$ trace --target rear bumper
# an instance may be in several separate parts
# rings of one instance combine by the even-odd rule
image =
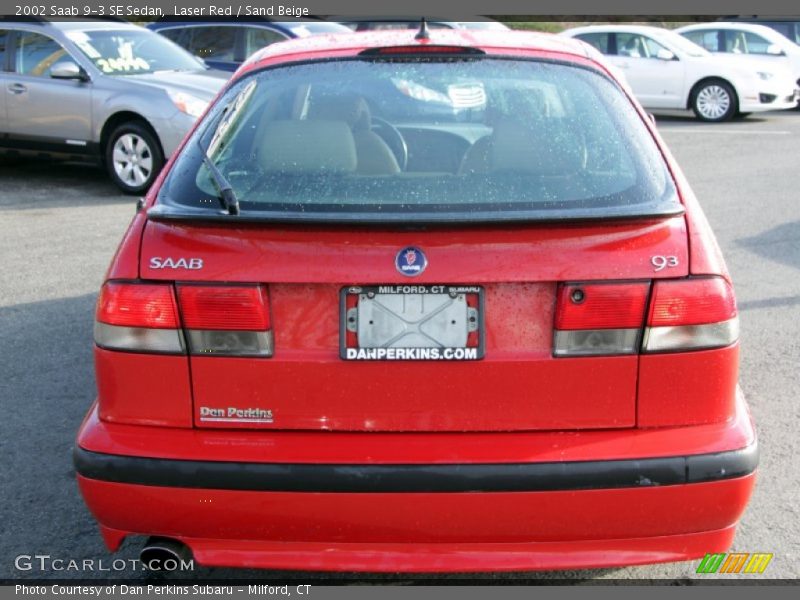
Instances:
[[[513,492],[565,491],[678,485],[731,479],[753,474],[758,462],[758,449],[755,443],[745,448],[710,454],[618,460],[530,463],[413,465],[403,464],[363,465],[333,464],[288,464],[159,459],[94,453],[76,446],[73,457],[76,470],[83,478],[115,483],[170,488],[205,489],[257,492],[372,493]]]
[[[278,432],[216,432],[109,425],[90,413],[81,430],[74,456],[80,489],[112,550],[129,534],[158,535],[184,541],[200,564],[287,569],[390,571],[473,571],[590,568],[690,559],[727,549],[753,489],[757,459],[755,435],[743,399],[739,399],[736,417],[727,423],[662,431],[635,430],[579,433],[492,434],[483,451],[479,435],[471,436],[473,445],[460,447],[461,434],[419,437],[416,446],[404,439],[406,462],[390,458],[398,435],[364,434],[294,433],[288,437],[317,436],[316,457],[298,452],[294,461],[288,461],[291,443]],[[183,453],[146,443],[154,428],[165,438],[183,437]],[[355,461],[355,454],[341,448],[357,448],[364,438],[372,448],[384,447]],[[487,460],[499,445],[505,450],[505,460]],[[430,438],[439,439],[439,459],[433,457],[434,445]]]

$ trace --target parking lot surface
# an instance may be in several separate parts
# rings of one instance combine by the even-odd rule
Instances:
[[[92,348],[93,303],[110,259],[134,211],[135,198],[119,195],[100,168],[28,160],[0,164],[0,396],[4,399],[0,427],[0,484],[3,500],[0,504],[0,579],[83,578],[146,578],[146,572],[112,568],[113,558],[136,559],[143,539],[128,540],[117,555],[109,555],[78,493],[71,461],[71,448],[76,430],[94,395]],[[800,409],[796,396],[800,357],[800,181],[798,156],[800,111],[764,114],[720,125],[706,125],[684,116],[659,116],[659,129],[686,173],[713,226],[735,281],[742,329],[741,382],[758,425],[762,463],[755,495],[741,524],[733,551],[775,553],[763,578],[792,578],[800,576],[800,504],[797,500],[800,478],[795,459],[800,447],[796,430]],[[528,580],[567,577],[583,580],[694,577],[697,561],[620,569],[550,573],[516,573],[469,575],[473,578]],[[289,578],[312,584],[330,578],[358,581],[416,581],[421,576],[266,572],[195,568],[193,578]],[[28,571],[16,568],[28,564],[20,555],[48,555],[53,559],[95,561],[94,570],[40,569],[36,561]],[[435,578],[452,579],[458,575],[442,575]],[[692,508],[675,506],[676,512]]]

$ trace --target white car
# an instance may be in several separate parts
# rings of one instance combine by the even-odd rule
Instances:
[[[763,61],[737,56],[714,55],[675,32],[653,26],[619,25],[602,25],[575,28],[564,31],[560,35],[576,38],[588,43],[607,56],[608,61],[622,72],[640,103],[647,109],[692,109],[698,118],[705,121],[719,122],[729,120],[738,114],[792,108],[797,105],[796,84],[787,66],[778,64],[765,65]]]
[[[800,85],[800,47],[783,35],[769,27],[757,24],[734,22],[713,22],[686,26],[675,30],[676,32],[713,53],[721,53],[762,57],[767,65],[770,62],[787,63],[799,87]]]

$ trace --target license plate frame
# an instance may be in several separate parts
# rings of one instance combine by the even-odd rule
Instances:
[[[340,289],[340,358],[350,362],[371,361],[471,361],[483,359],[485,355],[485,290],[482,286],[445,284],[439,285],[416,285],[389,284],[385,285],[349,286]],[[355,296],[356,308],[361,294],[377,296],[383,295],[454,295],[473,296],[469,301],[465,300],[468,312],[466,326],[471,327],[470,318],[475,317],[475,331],[478,345],[470,344],[469,329],[467,335],[467,345],[455,347],[434,346],[394,347],[379,348],[375,347],[348,346],[348,334],[353,332],[348,327],[348,314]]]

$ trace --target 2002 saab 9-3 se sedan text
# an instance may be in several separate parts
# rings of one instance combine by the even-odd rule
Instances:
[[[699,204],[646,114],[591,47],[576,40],[528,33],[437,31],[403,31],[330,36],[274,44],[248,60],[216,101],[150,191],[110,266],[97,306],[95,332],[98,397],[80,430],[74,455],[80,489],[112,551],[129,535],[150,535],[143,557],[191,553],[199,564],[291,569],[383,571],[471,571],[579,568],[684,560],[727,549],[753,489],[758,452],[753,425],[737,384],[738,322],[733,290],[722,258]]]

